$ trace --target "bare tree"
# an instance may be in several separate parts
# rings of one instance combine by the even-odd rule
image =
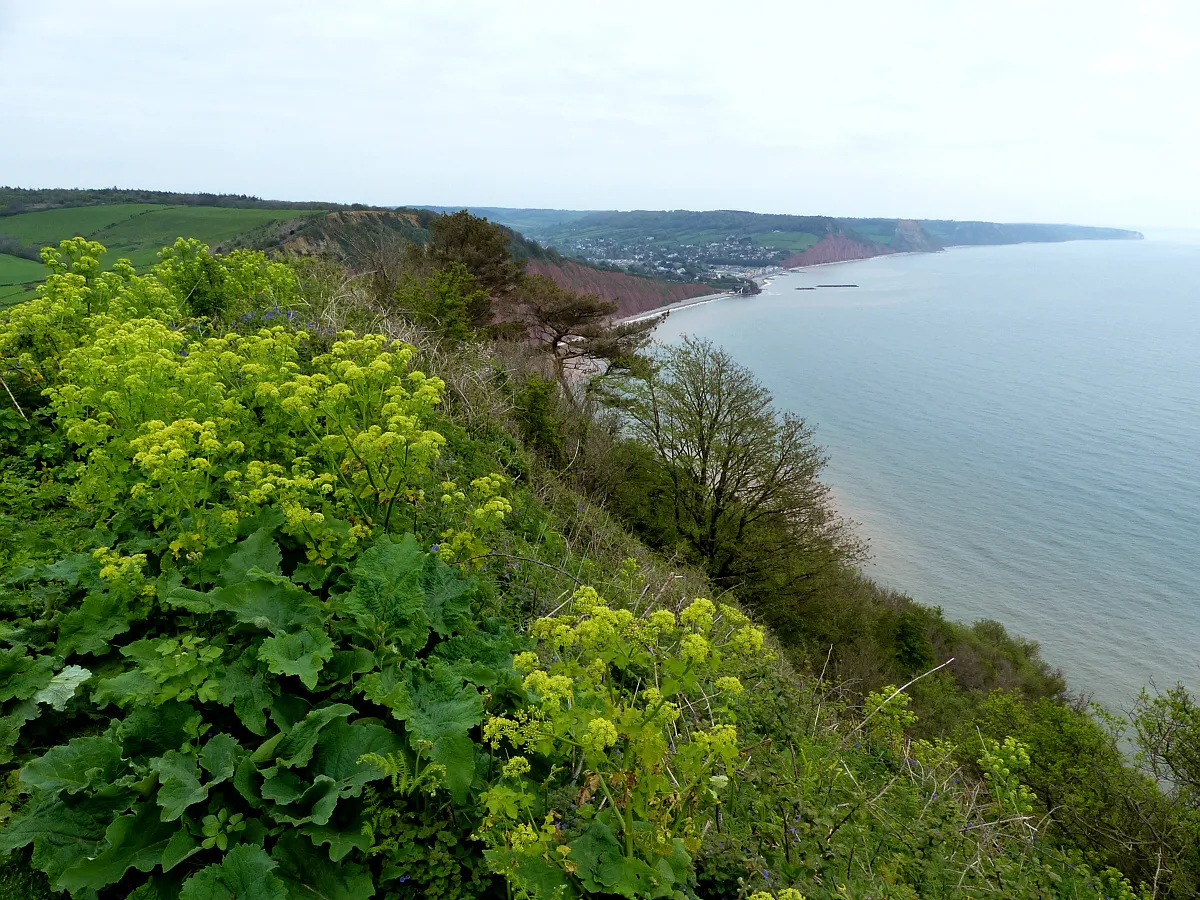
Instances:
[[[817,545],[847,561],[861,552],[845,521],[833,510],[828,487],[818,479],[827,459],[804,420],[790,413],[776,412],[770,392],[726,352],[705,341],[686,338],[680,345],[661,348],[648,371],[624,381],[619,400],[632,435],[653,449],[670,482],[676,531],[699,552],[713,578],[725,583],[743,578],[750,558],[755,566],[770,565]]]

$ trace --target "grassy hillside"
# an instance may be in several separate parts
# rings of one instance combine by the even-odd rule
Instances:
[[[183,206],[155,204],[117,203],[58,207],[0,217],[0,240],[11,239],[30,252],[44,245],[56,245],[62,239],[79,236],[102,242],[110,250],[105,263],[110,265],[119,258],[128,258],[136,267],[143,268],[156,262],[158,250],[184,235],[195,236],[212,246],[228,242],[247,232],[284,221],[323,214],[322,210],[286,208]],[[29,294],[46,273],[39,262],[0,253],[0,307],[16,302]]]
[[[81,900],[132,898],[536,900],[844,900],[849,897],[1146,900],[1195,894],[1197,826],[1146,775],[1123,765],[1111,730],[1060,699],[1035,647],[1010,639],[995,622],[964,627],[864,581],[838,546],[818,546],[828,511],[816,478],[821,453],[735,364],[694,343],[699,404],[678,390],[690,367],[683,355],[609,383],[629,419],[537,374],[547,344],[454,338],[418,326],[403,307],[381,305],[350,272],[245,254],[220,259],[192,247],[135,278],[53,276],[40,299],[0,316],[0,357],[22,359],[6,376],[12,399],[0,415],[0,854],[0,899],[43,900],[52,884]],[[704,488],[691,463],[640,437],[647,392],[662,388],[654,418],[713,413],[724,460],[738,471],[717,505],[783,500],[750,523],[724,520],[693,534],[712,504],[672,509],[671,490]],[[1182,697],[1169,742],[1190,752],[1200,734]],[[443,311],[464,301],[431,273]],[[1189,778],[1189,756],[1159,756]],[[467,246],[451,268],[477,257]]]

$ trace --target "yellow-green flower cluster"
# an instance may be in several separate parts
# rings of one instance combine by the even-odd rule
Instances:
[[[597,753],[602,752],[616,743],[618,738],[618,731],[611,721],[602,717],[596,717],[589,722],[582,738],[582,743],[585,749]]]

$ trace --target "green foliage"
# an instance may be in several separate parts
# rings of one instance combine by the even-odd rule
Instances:
[[[488,302],[486,292],[476,286],[476,279],[461,262],[452,262],[445,268],[439,269],[423,278],[409,276],[394,293],[394,301],[415,323],[431,330],[451,346],[468,339],[471,335],[472,312]]]
[[[733,608],[698,598],[678,616],[661,609],[640,620],[627,610],[609,608],[590,587],[575,592],[570,614],[539,619],[531,629],[539,648],[516,658],[535,705],[512,716],[491,716],[483,735],[507,756],[499,781],[483,797],[488,811],[482,829],[490,864],[531,895],[573,896],[613,892],[631,899],[670,896],[684,885],[691,862],[689,851],[699,850],[703,813],[711,811],[728,782],[740,750],[730,704],[744,689],[735,674],[762,649],[763,635]],[[550,803],[549,796],[573,798],[573,802]]]
[[[553,467],[559,467],[564,461],[564,424],[557,412],[556,398],[559,387],[555,381],[544,379],[536,374],[531,374],[522,385],[515,398],[514,407],[524,444],[536,452]]]
[[[197,243],[173,246],[152,272],[102,271],[98,246],[80,238],[45,253],[52,272],[37,298],[0,320],[4,374],[22,408],[0,421],[0,563],[0,756],[6,767],[0,823],[0,895],[48,896],[48,885],[81,898],[335,898],[624,896],[629,897],[1097,897],[1186,896],[1195,888],[1194,703],[1182,690],[1142,702],[1133,725],[1145,750],[1142,773],[1125,766],[1117,748],[1122,732],[1024,688],[1046,678],[1034,648],[986,622],[967,629],[850,576],[843,559],[819,585],[789,581],[815,561],[773,554],[767,539],[795,532],[762,530],[743,541],[747,578],[719,603],[696,599],[703,577],[653,559],[597,507],[541,471],[494,419],[457,408],[439,413],[441,381],[417,369],[415,350],[374,335],[304,335],[287,318],[259,329],[264,313],[288,309],[293,273],[254,254],[213,255]],[[667,548],[700,555],[662,499],[689,462],[625,442],[618,450],[640,461],[630,486]],[[804,641],[830,636],[829,674],[869,673],[849,689],[793,672],[735,601],[770,596],[790,657],[804,662]],[[562,434],[546,393],[524,381],[526,447]],[[889,686],[964,648],[979,658],[895,690]],[[1014,692],[971,695],[971,677],[1012,680]],[[490,360],[476,373],[482,389],[500,392]]]

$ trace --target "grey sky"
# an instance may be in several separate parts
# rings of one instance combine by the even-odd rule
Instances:
[[[28,186],[109,186],[242,192],[283,199],[587,208],[739,208],[768,212],[1059,221],[1134,227],[1200,225],[1200,181],[1195,168],[1200,139],[1200,1],[1013,0],[762,2],[384,2],[27,2],[0,0],[0,183]]]

